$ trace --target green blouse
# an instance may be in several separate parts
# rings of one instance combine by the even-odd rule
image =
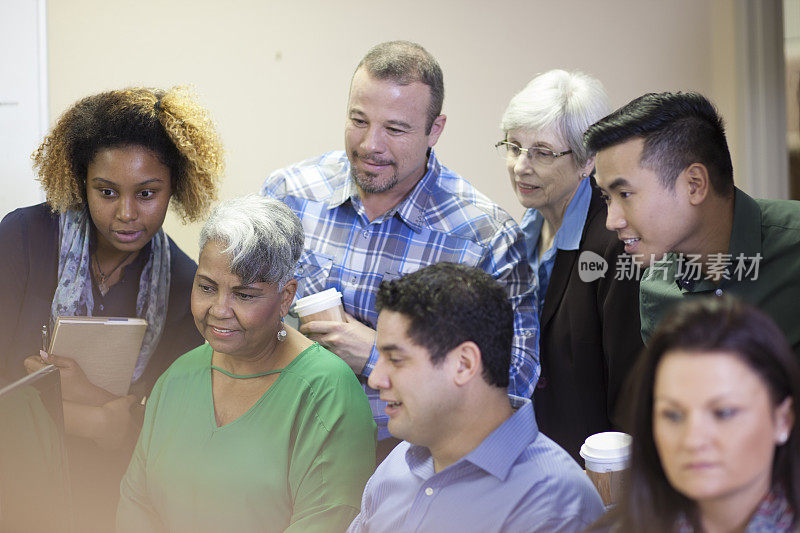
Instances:
[[[316,344],[303,351],[281,373],[277,380],[244,415],[224,426],[216,427],[211,386],[211,348],[207,343],[180,357],[158,380],[147,403],[144,424],[131,462],[121,485],[121,498],[117,515],[117,532],[320,531],[344,531],[358,512],[363,488],[375,465],[375,427],[368,401],[353,372],[340,358]]]

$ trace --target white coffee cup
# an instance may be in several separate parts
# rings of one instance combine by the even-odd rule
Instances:
[[[585,461],[587,474],[595,485],[606,506],[616,505],[620,500],[627,475],[630,460],[632,437],[626,433],[618,432],[603,432],[589,436],[581,447],[580,454]]]
[[[295,310],[301,324],[316,320],[324,320],[346,322],[345,312],[341,300],[342,294],[334,288],[329,289],[298,299],[295,304]]]

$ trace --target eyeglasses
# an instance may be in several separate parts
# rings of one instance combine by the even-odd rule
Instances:
[[[544,165],[552,164],[558,158],[574,152],[570,149],[560,152],[556,152],[545,148],[539,147],[523,148],[515,143],[507,141],[500,141],[495,144],[496,150],[501,157],[507,160],[516,160],[524,151],[530,161]]]

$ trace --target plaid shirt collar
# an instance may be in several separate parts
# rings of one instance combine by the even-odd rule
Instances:
[[[426,209],[437,186],[437,181],[441,172],[441,166],[432,148],[429,148],[426,172],[409,194],[396,206],[379,218],[379,221],[396,215],[417,234],[423,230]],[[366,217],[358,189],[350,173],[350,166],[349,162],[342,168],[341,172],[347,174],[331,194],[328,206],[329,211],[337,208],[349,200],[358,214]]]

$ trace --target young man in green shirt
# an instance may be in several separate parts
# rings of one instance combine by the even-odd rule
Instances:
[[[734,186],[732,166],[721,117],[706,98],[696,93],[651,93],[637,98],[590,127],[585,136],[589,150],[596,153],[596,179],[608,205],[607,227],[618,234],[635,263],[645,268],[640,282],[640,314],[643,340],[647,341],[666,310],[682,298],[691,296],[731,294],[763,310],[779,324],[796,352],[800,357],[800,322],[796,313],[800,300],[800,202],[783,200],[756,200]]]

